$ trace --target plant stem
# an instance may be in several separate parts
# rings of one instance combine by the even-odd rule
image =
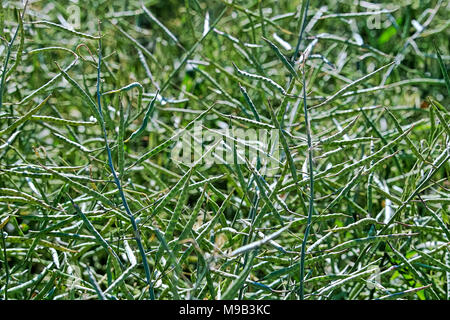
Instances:
[[[126,212],[129,217],[134,233],[134,238],[136,242],[142,259],[145,272],[147,285],[149,286],[149,291],[150,299],[153,300],[155,299],[151,279],[149,267],[144,248],[143,247],[140,235],[135,218],[131,211],[129,207],[120,182],[117,175],[113,165],[111,152],[107,140],[107,134],[106,130],[105,123],[102,112],[101,101],[100,83],[101,77],[101,61],[102,57],[101,53],[102,49],[101,44],[101,37],[99,40],[98,58],[97,77],[97,82],[96,86],[97,90],[97,99],[99,111],[104,138],[106,148],[108,156],[108,164],[110,168],[115,183],[117,187],[124,207]]]
[[[302,79],[303,85],[303,101],[305,117],[305,125],[307,137],[308,151],[309,173],[310,194],[309,203],[307,223],[301,248],[300,269],[300,283],[299,296],[302,301],[304,297],[304,271],[305,259],[306,245],[310,230],[312,217],[314,209],[314,184],[313,161],[313,155],[311,134],[310,127],[306,97],[306,92],[305,73],[303,69],[303,75]]]

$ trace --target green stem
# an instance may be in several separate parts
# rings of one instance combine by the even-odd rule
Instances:
[[[308,115],[308,111],[306,98],[306,94],[305,73],[303,72],[303,101],[305,117],[305,125],[307,137],[308,150],[308,154],[310,186],[310,192],[308,214],[307,223],[301,248],[300,269],[300,283],[299,296],[302,301],[304,297],[304,273],[305,257],[306,245],[310,230],[313,212],[314,210],[314,185],[313,162],[313,155],[311,134],[309,120]]]
[[[108,144],[107,139],[107,134],[105,126],[105,123],[102,112],[101,101],[100,83],[101,75],[101,60],[102,56],[101,53],[102,49],[101,44],[101,39],[99,39],[98,65],[97,70],[97,100],[105,144],[108,156],[108,164],[110,168],[115,183],[117,187],[124,207],[126,212],[129,217],[134,233],[134,238],[136,242],[142,259],[145,272],[147,285],[149,286],[149,291],[150,299],[154,300],[154,295],[149,266],[139,232],[136,221],[129,207],[120,182],[117,175],[113,165],[111,151]]]

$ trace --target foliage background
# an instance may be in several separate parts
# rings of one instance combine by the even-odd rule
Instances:
[[[10,73],[4,80],[0,118],[0,223],[2,231],[0,262],[1,298],[18,299],[223,299],[375,299],[448,299],[450,270],[448,219],[449,191],[449,85],[445,80],[449,58],[449,1],[330,1],[310,1],[300,53],[318,39],[303,68],[295,63],[297,78],[287,98],[266,80],[244,76],[232,67],[273,80],[287,91],[293,77],[276,53],[281,52],[289,61],[294,54],[306,1],[145,1],[144,5],[164,27],[148,16],[138,0],[122,1],[30,1],[24,12],[21,1],[2,1],[0,54]],[[169,138],[214,104],[202,120],[206,128],[278,126],[269,109],[269,100],[284,131],[289,149],[282,160],[283,175],[265,176],[246,165],[229,164],[189,168],[171,161]],[[138,82],[144,94],[141,108],[138,87],[101,96],[104,122],[112,159],[133,218],[129,217],[111,172],[100,123],[94,119],[89,96],[97,108],[98,44],[98,19],[101,23],[102,58],[100,91],[104,93]],[[346,86],[393,61],[399,62],[342,91],[335,99],[318,108],[309,108],[310,135],[305,125],[302,84],[305,79],[308,107],[318,105]],[[157,99],[142,136],[123,142],[141,126],[149,103],[160,88],[163,99]],[[312,137],[314,193],[311,189],[307,138]],[[305,254],[301,252],[310,206],[313,217]],[[75,55],[79,58],[67,73],[80,87],[74,86],[59,72],[73,63]],[[238,85],[245,87],[255,107],[258,121]],[[204,31],[223,13],[214,29],[199,43]],[[265,238],[281,229],[279,216],[287,227],[270,242]],[[131,221],[136,220],[142,248],[136,240]],[[38,110],[32,109],[51,93],[49,100]],[[144,160],[143,155],[162,145],[161,149]],[[141,249],[149,263],[147,279]],[[8,51],[8,45],[17,29],[19,34]],[[273,50],[263,37],[274,43],[279,51]],[[284,47],[276,38],[281,37],[288,45]],[[302,278],[300,268],[303,262],[306,268]],[[372,11],[371,15],[348,15]],[[380,150],[373,159],[363,159]],[[322,143],[328,136],[335,142]]]

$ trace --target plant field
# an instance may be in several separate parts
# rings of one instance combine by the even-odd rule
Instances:
[[[450,300],[450,180],[450,82],[448,68],[450,57],[450,2],[441,0],[361,1],[222,0],[24,1],[0,1],[0,299],[70,300],[74,299],[145,300],[279,299],[284,300],[364,300],[381,299]]]

